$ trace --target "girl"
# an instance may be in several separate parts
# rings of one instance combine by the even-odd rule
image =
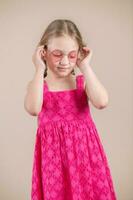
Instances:
[[[86,46],[76,25],[70,20],[57,19],[50,23],[43,35],[32,58],[34,64],[36,69],[35,76],[28,86],[24,104],[27,112],[38,117],[38,124],[34,154],[34,160],[32,172],[31,200],[116,200],[116,197],[107,158],[100,140],[98,132],[90,112],[89,101],[98,109],[105,108],[108,103],[108,96],[107,92],[92,70],[90,64],[90,59],[92,55],[92,51]],[[77,66],[82,74],[76,75],[74,70]]]

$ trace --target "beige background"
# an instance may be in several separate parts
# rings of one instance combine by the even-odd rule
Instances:
[[[0,119],[0,200],[26,200],[30,199],[31,180],[31,175],[33,154],[36,130],[37,126],[37,118],[29,115],[24,109],[24,98],[26,91],[26,85],[32,78],[35,70],[31,58],[34,50],[46,26],[53,20],[57,18],[67,18],[73,20],[79,28],[85,40],[93,51],[93,56],[91,61],[91,65],[98,77],[107,89],[110,97],[109,106],[105,109],[99,110],[91,106],[92,114],[96,124],[109,161],[116,192],[119,200],[133,200],[133,155],[133,127],[132,123],[133,115],[133,80],[132,71],[133,61],[132,57],[133,49],[133,1],[125,0],[92,0],[94,1],[80,0],[41,1],[11,0],[1,0],[0,3],[0,64],[0,87],[1,91],[0,100],[1,110]]]

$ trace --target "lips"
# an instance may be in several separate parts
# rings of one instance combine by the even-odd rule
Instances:
[[[60,69],[69,69],[69,68],[57,67]]]

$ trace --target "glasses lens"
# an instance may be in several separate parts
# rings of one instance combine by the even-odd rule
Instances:
[[[69,60],[74,61],[77,59],[77,51],[71,51],[69,54]]]
[[[52,58],[55,62],[60,61],[63,57],[64,55],[62,51],[60,50],[53,50],[51,53]],[[70,62],[75,62],[77,58],[78,53],[75,49],[74,51],[70,51],[68,55],[68,58]]]
[[[52,56],[55,61],[57,61],[61,59],[62,59],[63,55],[62,51],[58,50],[54,50],[53,52],[52,50]]]

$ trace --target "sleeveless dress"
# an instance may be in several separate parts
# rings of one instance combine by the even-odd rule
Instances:
[[[116,200],[116,196],[110,171],[108,161],[99,137],[97,129],[91,115],[86,93],[84,89],[84,75],[76,75],[76,83],[77,87],[76,89],[60,91],[49,91],[49,89],[46,81],[44,79],[44,89],[43,91],[44,97],[42,108],[38,116],[38,124],[34,149],[32,174],[31,195],[31,200]]]

